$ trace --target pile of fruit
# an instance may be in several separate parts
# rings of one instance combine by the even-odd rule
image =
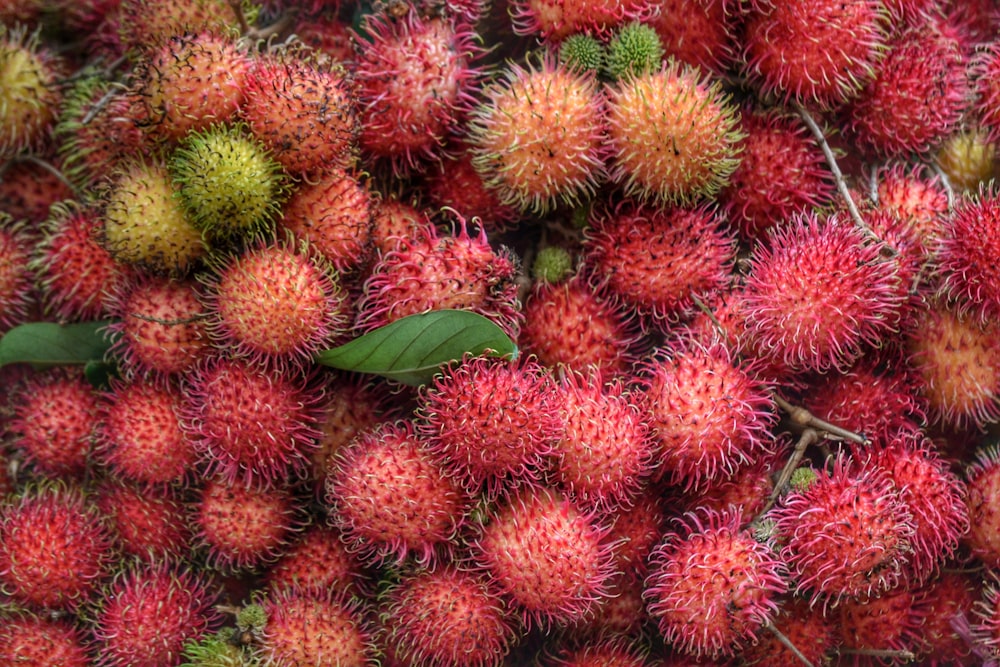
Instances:
[[[1000,197],[993,182],[1000,131],[1000,10],[989,0],[305,0],[0,0],[0,664],[80,666],[391,666],[982,665],[1000,661]]]

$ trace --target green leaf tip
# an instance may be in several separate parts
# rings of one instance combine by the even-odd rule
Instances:
[[[315,359],[320,364],[343,370],[379,375],[413,387],[428,383],[444,364],[459,360],[467,354],[478,355],[489,352],[496,356],[517,357],[518,351],[516,345],[499,326],[484,316],[465,310],[436,310],[405,317],[363,335],[341,346],[320,352]]]
[[[102,332],[110,321],[95,321],[83,323],[61,324],[50,322],[35,322],[18,325],[6,332],[0,339],[0,366],[15,363],[27,363],[37,367],[44,367],[73,364],[87,364],[103,361],[110,344]]]

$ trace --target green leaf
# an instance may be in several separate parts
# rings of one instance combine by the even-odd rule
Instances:
[[[10,330],[0,338],[0,366],[13,363],[27,363],[40,367],[74,364],[85,364],[102,361],[110,344],[101,331],[109,324],[108,320],[90,322],[62,325],[50,322],[38,322],[22,324]]]
[[[479,355],[491,350],[494,355],[516,357],[517,347],[500,327],[487,318],[474,312],[461,310],[438,310],[406,317],[379,328],[345,344],[319,353],[316,358],[318,363],[343,370],[380,375],[414,387],[429,382],[442,365],[462,358],[463,354]]]

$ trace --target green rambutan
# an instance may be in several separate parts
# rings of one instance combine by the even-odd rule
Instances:
[[[606,69],[613,79],[620,79],[628,76],[643,75],[660,68],[664,54],[664,50],[657,32],[647,24],[634,22],[619,28],[610,41],[607,48]]]
[[[571,70],[583,72],[592,72],[597,75],[604,70],[606,57],[606,47],[601,41],[590,35],[582,33],[578,33],[569,36],[560,43],[559,50],[559,60]]]

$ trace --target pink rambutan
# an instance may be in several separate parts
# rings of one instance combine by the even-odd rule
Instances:
[[[409,315],[440,309],[470,310],[491,319],[514,339],[517,335],[521,320],[515,280],[517,269],[516,257],[506,248],[495,250],[490,246],[483,230],[474,236],[468,233],[464,219],[460,219],[458,232],[454,235],[440,235],[433,226],[425,227],[412,237],[399,239],[397,247],[379,258],[364,284],[364,293],[358,306],[359,313],[356,325],[359,331],[369,331]]]
[[[604,538],[609,529],[596,515],[581,508],[557,491],[542,487],[527,487],[495,509],[486,520],[473,544],[473,555],[479,565],[504,592],[504,597],[526,625],[533,622],[545,627],[577,621],[586,617],[605,592],[607,584],[613,573],[613,551]]]
[[[760,236],[769,228],[798,214],[813,211],[831,202],[834,192],[832,176],[819,149],[801,120],[773,109],[763,111],[744,106],[740,126],[745,135],[741,142],[742,150],[740,164],[730,177],[729,184],[719,192],[720,205],[730,221],[736,225],[744,239],[752,240]]]
[[[661,68],[619,80],[615,86],[607,88],[608,106],[608,148],[611,154],[611,179],[624,187],[626,194],[661,203],[689,203],[717,194],[727,183],[740,162],[740,141],[743,137],[736,109],[718,81],[710,80],[700,69],[668,59]]]
[[[214,592],[207,581],[190,571],[161,564],[142,564],[121,572],[108,587],[95,615],[95,635],[98,641],[97,651],[99,664],[108,667],[154,667],[170,664],[179,664],[185,644],[202,638],[222,620],[214,605],[219,594]]]
[[[355,50],[350,30],[350,23],[346,21],[335,12],[329,12],[317,14],[301,12],[293,16],[295,20],[293,32],[303,44],[330,57],[335,62],[349,64],[355,59]],[[341,0],[335,0],[334,4],[339,5]],[[327,4],[326,0],[319,0],[323,4]]]
[[[485,100],[472,115],[468,139],[472,153],[472,164],[488,188],[494,190],[503,204],[525,212],[540,214],[553,209],[560,201],[569,205],[577,205],[581,198],[594,193],[597,185],[606,179],[604,141],[604,104],[594,74],[577,71],[548,57],[526,67],[508,63],[501,76],[485,88]]]
[[[40,371],[28,379],[21,388],[14,406],[14,413],[8,427],[14,437],[13,444],[37,472],[50,477],[78,478],[83,476],[87,469],[102,401],[100,394],[89,384],[81,368],[61,366]]]
[[[610,635],[588,640],[576,640],[572,646],[564,647],[549,659],[539,663],[545,667],[647,667],[651,664],[647,661],[646,651],[638,643],[621,636],[616,636]]]
[[[286,667],[305,667],[324,664],[345,667],[362,667],[377,663],[372,633],[368,626],[365,608],[340,593],[327,592],[319,595],[282,591],[268,595],[261,603],[267,619],[260,633],[259,652],[265,664]]]
[[[912,551],[911,541],[915,533],[913,518],[890,473],[870,462],[856,465],[842,455],[834,460],[832,472],[816,470],[816,478],[810,485],[789,492],[768,516],[775,521],[776,540],[782,545],[781,558],[788,566],[795,581],[795,592],[809,597],[812,605],[822,600],[824,608],[845,598],[870,597],[892,589],[904,580]]]
[[[349,320],[345,296],[339,279],[325,260],[307,244],[297,244],[290,240],[284,243],[260,244],[219,262],[212,277],[207,280],[206,308],[214,315],[208,325],[209,332],[219,344],[229,347],[237,355],[260,361],[268,360],[300,362],[306,359],[344,332]]]
[[[1000,270],[995,259],[1000,255],[1000,196],[981,188],[977,197],[962,200],[953,213],[946,218],[936,248],[937,271],[941,278],[940,292],[954,303],[958,312],[972,314],[984,322],[1000,320]]]
[[[216,356],[205,362],[186,378],[181,409],[182,427],[209,470],[228,483],[267,487],[288,479],[304,477],[319,434],[317,427],[319,398],[309,375],[277,369],[243,360]]]
[[[354,593],[361,593],[365,585],[364,574],[361,564],[347,549],[339,531],[325,526],[314,525],[307,529],[297,540],[286,547],[280,559],[268,569],[266,576],[268,588],[273,591],[287,589],[310,594],[333,590],[344,590]]]
[[[667,507],[660,495],[655,489],[647,486],[634,498],[630,505],[614,508],[608,515],[610,529],[605,538],[606,542],[613,547],[615,569],[627,576],[643,580],[648,572],[648,557],[662,537],[667,527]]]
[[[993,657],[1000,655],[1000,577],[992,570],[989,583],[983,591],[981,599],[977,600],[973,609],[974,616],[969,619],[973,626],[974,637],[981,646],[985,648],[989,655]]]
[[[884,169],[875,172],[876,190],[879,208],[890,212],[902,219],[915,231],[921,246],[925,250],[933,247],[934,241],[939,235],[949,210],[948,195],[938,175],[926,175],[923,167],[909,165],[903,162],[895,161]]]
[[[707,70],[721,73],[727,71],[734,62],[736,53],[736,27],[733,14],[727,10],[725,0],[653,0],[650,4],[655,14],[642,22],[653,27],[659,37],[666,56]]]
[[[99,231],[103,223],[96,208],[76,204],[70,201],[54,204],[45,227],[44,237],[35,250],[34,266],[42,287],[43,301],[48,311],[54,313],[60,321],[84,321],[102,319],[109,315],[108,295],[125,270],[99,242]]]
[[[97,507],[79,487],[56,483],[31,487],[0,505],[0,581],[6,594],[14,600],[31,606],[54,610],[73,610],[94,597],[112,564],[112,538],[104,518]]]
[[[902,302],[895,265],[880,256],[880,247],[869,243],[862,232],[845,218],[834,215],[822,220],[814,214],[796,216],[787,224],[772,229],[765,243],[759,243],[755,248],[742,302],[748,329],[765,353],[776,355],[792,368],[821,371],[846,368],[861,356],[866,345],[877,346],[889,332],[889,327]]]
[[[886,47],[890,25],[881,0],[852,0],[845,2],[802,0],[761,3],[749,14],[743,29],[745,70],[764,96],[773,96],[785,102],[794,101],[826,108],[838,106],[858,95],[863,86],[875,76],[879,62]]]
[[[583,507],[603,510],[629,505],[657,464],[656,447],[644,414],[637,405],[639,394],[626,388],[623,380],[617,379],[605,382],[599,372],[583,373],[571,370],[564,374],[558,386],[563,429],[555,444],[552,480],[566,491],[567,496]]]
[[[812,664],[822,664],[836,644],[835,626],[822,608],[810,605],[808,600],[792,595],[779,599],[779,611],[772,619],[771,624]],[[745,664],[755,667],[785,667],[795,664],[799,657],[780,641],[774,633],[762,633],[756,643],[746,647],[741,657]]]
[[[536,35],[547,41],[558,41],[572,34],[581,32],[607,38],[615,28],[630,21],[641,20],[655,14],[655,3],[650,0],[603,0],[593,1],[571,0],[513,0],[510,7],[511,21],[514,33],[520,35]]]
[[[471,506],[471,497],[456,479],[437,463],[411,421],[384,422],[374,429],[363,433],[335,455],[326,482],[326,503],[331,508],[331,522],[342,532],[349,549],[360,554],[365,561],[400,563],[410,554],[423,564],[434,562],[441,551],[449,549]]]
[[[468,24],[440,17],[424,18],[411,10],[402,18],[394,19],[383,14],[368,13],[360,29],[364,32],[354,38],[359,52],[352,68],[357,84],[362,127],[359,138],[361,148],[376,160],[389,160],[396,175],[418,167],[419,163],[437,158],[449,134],[457,130],[464,114],[473,103],[471,91],[481,74],[474,61],[482,52],[476,41],[476,34]]]
[[[30,665],[40,667],[90,667],[92,663],[87,647],[85,633],[68,619],[56,619],[24,613],[5,615],[0,628],[0,664],[11,665]]]
[[[340,272],[350,272],[364,265],[369,258],[374,212],[378,206],[366,180],[351,172],[336,168],[329,168],[312,180],[299,184],[283,207],[280,225],[293,233],[296,238],[307,242]]]
[[[297,502],[290,492],[284,488],[254,489],[241,484],[229,484],[217,478],[210,478],[201,490],[193,508],[193,526],[196,531],[196,542],[205,553],[211,566],[224,571],[252,569],[275,561],[301,526],[296,508]]]
[[[926,152],[957,127],[963,116],[971,93],[961,48],[954,28],[939,20],[926,20],[916,27],[902,31],[893,38],[875,76],[845,110],[845,133],[861,148],[883,157]]]
[[[429,667],[499,667],[516,639],[516,632],[510,612],[503,604],[495,584],[480,573],[472,572],[455,565],[446,565],[435,569],[407,572],[385,592],[381,607],[381,621],[388,630],[385,640],[398,658]]]
[[[650,425],[660,465],[659,475],[689,490],[702,488],[734,476],[738,470],[758,460],[769,451],[770,431],[777,419],[769,386],[756,379],[753,373],[738,364],[729,348],[717,340],[707,344],[691,342],[660,351],[645,363],[642,375],[642,406]]]
[[[680,651],[697,657],[706,656],[713,658],[736,655],[742,646],[756,641],[757,633],[775,617],[778,611],[777,599],[787,588],[784,565],[768,545],[757,541],[742,525],[743,519],[740,513],[706,511],[701,513],[689,513],[679,519],[653,552],[644,595],[650,613],[664,638]]]
[[[978,51],[970,65],[970,76],[973,82],[976,97],[972,109],[978,119],[981,126],[987,130],[991,139],[995,140],[1000,137],[1000,42],[993,40]]]
[[[255,137],[271,150],[273,157],[293,175],[317,172],[332,167],[348,168],[356,161],[356,143],[359,127],[352,85],[346,72],[338,65],[320,65],[316,59],[300,54],[288,53],[283,55],[262,57],[254,62],[248,73],[244,101],[239,111]]]
[[[973,610],[980,583],[977,578],[963,573],[943,571],[920,590],[926,612],[920,632],[923,641],[917,658],[932,667],[937,667],[951,664],[970,667],[974,664],[968,638],[959,634],[974,621]]]
[[[199,285],[191,280],[176,280],[134,274],[120,284],[112,295],[110,309],[115,318],[106,330],[112,343],[111,352],[119,361],[126,376],[153,377],[176,375],[192,367],[210,351],[207,315],[199,297]]]
[[[192,546],[193,534],[179,489],[168,486],[141,485],[133,482],[106,480],[98,486],[93,501],[108,520],[116,545],[126,556],[155,563],[187,556]]]
[[[32,249],[34,245],[34,239],[26,230],[25,222],[16,222],[6,213],[0,211],[0,333],[3,333],[28,319],[31,307],[34,302],[33,288],[35,277],[31,267]]]
[[[969,529],[963,539],[974,555],[989,566],[1000,567],[1000,451],[997,447],[989,446],[976,451],[974,461],[966,470],[966,481],[965,496],[968,509]]]
[[[683,505],[690,511],[702,508],[720,511],[740,509],[744,517],[755,517],[764,510],[774,489],[775,477],[779,474],[781,465],[780,456],[785,447],[778,446],[774,455],[767,453],[752,464],[740,466],[731,477],[719,477],[706,481],[705,485],[692,494],[686,494]]]
[[[134,72],[139,103],[143,105],[142,119],[147,131],[153,136],[170,141],[179,141],[190,131],[207,130],[212,124],[229,121],[235,115],[243,99],[250,59],[232,38],[210,33],[190,34],[173,35],[138,62]]]
[[[503,204],[498,192],[488,187],[483,175],[478,172],[473,163],[474,156],[470,147],[464,142],[446,149],[456,154],[443,156],[439,163],[431,168],[425,179],[426,194],[430,207],[437,210],[451,209],[461,216],[483,227],[490,234],[506,231],[518,221],[520,214],[514,206]]]
[[[419,209],[413,202],[405,201],[398,195],[384,194],[380,198],[372,213],[372,219],[371,240],[374,252],[381,256],[398,247],[402,239],[419,236],[423,233],[423,229],[431,224],[426,214]]]
[[[419,398],[417,430],[425,437],[430,451],[446,466],[457,471],[467,488],[476,494],[484,489],[488,497],[495,497],[502,489],[525,482],[537,482],[560,436],[563,426],[554,385],[545,369],[529,356],[516,361],[479,356],[470,357],[443,370],[430,384],[423,387]]]
[[[168,484],[181,480],[192,470],[197,459],[197,451],[182,427],[180,414],[183,396],[176,383],[136,379],[129,381],[112,380],[110,391],[101,406],[95,438],[94,452],[96,460],[111,469],[118,477],[143,484]]]
[[[683,309],[691,306],[698,295],[704,296],[729,286],[735,255],[733,238],[724,228],[724,222],[713,209],[706,205],[691,207],[664,207],[626,202],[611,209],[593,213],[584,243],[583,271],[599,290],[637,309],[640,313],[659,319],[675,316]]]
[[[574,277],[561,283],[537,282],[528,296],[523,309],[524,321],[518,341],[524,352],[536,356],[541,363],[550,367],[564,366],[583,371],[592,366],[609,375],[624,373],[629,370],[640,354],[641,340],[636,319],[625,306],[599,294],[581,277]]]
[[[921,591],[905,587],[900,587],[873,597],[864,596],[860,598],[843,600],[838,607],[837,620],[837,633],[840,639],[840,645],[846,649],[863,651],[870,650],[907,651],[916,653],[922,642],[923,626],[929,610],[924,606]],[[862,663],[859,655],[854,664]]]
[[[930,307],[917,313],[907,331],[906,348],[910,355],[909,362],[914,371],[914,380],[918,392],[926,403],[928,414],[937,422],[959,428],[982,427],[987,423],[1000,419],[1000,323],[990,321],[983,324],[956,311],[953,307],[932,303]]]

